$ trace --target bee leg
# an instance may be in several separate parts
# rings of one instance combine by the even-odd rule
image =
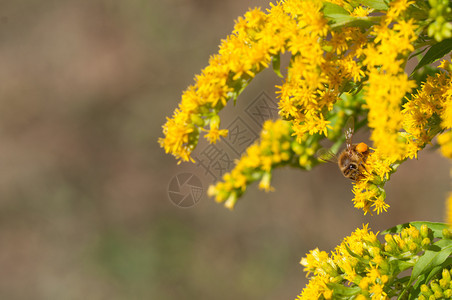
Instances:
[[[366,178],[366,174],[368,174],[368,170],[367,170],[365,165],[364,163],[360,163],[358,167],[358,169],[356,173],[356,178],[358,178],[354,180],[361,180],[365,178]]]
[[[364,163],[360,164],[360,165],[364,171],[368,172],[368,170],[366,168]]]

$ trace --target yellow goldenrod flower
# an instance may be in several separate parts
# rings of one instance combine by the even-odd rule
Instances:
[[[389,299],[386,292],[384,292],[382,284],[375,284],[369,289],[369,293],[373,296],[371,298],[372,300]]]
[[[205,134],[205,138],[212,144],[215,144],[220,137],[221,136],[227,136],[228,132],[228,130],[224,129],[220,130],[219,128],[220,124],[220,119],[218,115],[216,115],[209,119],[209,123],[210,127],[207,134]]]
[[[380,243],[376,235],[369,229],[367,225],[363,225],[362,229],[359,228],[349,236],[329,255],[317,248],[309,252],[301,261],[310,279],[309,283],[298,297],[298,299],[320,299],[327,291],[333,298],[368,299],[390,299],[403,293],[404,286],[399,284],[398,276],[405,270],[411,268],[431,243],[423,244],[423,239],[419,230],[412,226],[401,229],[400,234],[385,234],[386,244]],[[444,272],[443,277],[445,281],[450,280],[451,275]],[[406,245],[410,245],[411,252],[406,252]]]
[[[219,113],[231,99],[235,99],[259,72],[272,65],[277,75],[283,77],[280,68],[281,54],[288,52],[289,60],[282,83],[277,87],[279,119],[265,122],[258,141],[248,147],[233,169],[224,175],[221,181],[209,187],[208,194],[231,210],[252,182],[259,181],[259,189],[272,191],[271,180],[274,168],[288,165],[309,170],[319,163],[316,154],[322,140],[327,138],[333,142],[332,151],[337,154],[345,139],[349,152],[358,151],[357,167],[361,174],[353,183],[353,205],[367,214],[379,214],[388,209],[384,187],[390,177],[405,160],[417,157],[419,152],[436,137],[443,155],[452,159],[452,69],[450,61],[444,59],[437,69],[425,65],[451,50],[447,40],[451,37],[450,10],[447,0],[416,1],[410,0],[368,1],[363,6],[356,1],[334,0],[286,0],[270,5],[269,10],[251,9],[236,21],[232,34],[222,40],[218,53],[211,56],[208,66],[195,76],[195,81],[183,94],[179,105],[163,127],[164,137],[159,139],[160,146],[181,161],[193,161],[191,155],[201,135],[213,144],[229,133],[226,129],[221,129]],[[386,233],[382,243],[365,225],[344,239],[330,254],[315,248],[300,261],[311,280],[297,299],[390,299],[405,293],[413,282],[396,277],[403,271],[412,268],[419,271],[425,262],[420,257],[442,247],[448,250],[449,227],[439,234],[435,224],[431,231],[425,224],[420,226],[399,227],[396,232]],[[423,284],[416,282],[421,294],[418,298],[452,298],[450,270],[441,265],[450,253],[445,252],[428,262],[437,261],[443,273]],[[350,144],[353,128],[343,129],[349,117],[355,118],[357,130],[365,125],[370,128],[371,148],[364,144]],[[405,68],[409,58],[415,51],[424,55],[413,74],[407,74]],[[452,224],[452,196],[448,198],[447,214],[448,222]],[[418,51],[426,46],[427,54]],[[432,270],[425,269],[424,278]],[[433,240],[436,248],[430,248]]]
[[[297,166],[308,171],[318,163],[315,156],[321,140],[327,138],[333,141],[336,153],[343,138],[342,130],[348,116],[354,116],[371,129],[372,150],[365,162],[362,178],[353,185],[354,205],[366,213],[381,213],[388,209],[384,187],[389,178],[406,159],[413,158],[437,135],[443,153],[451,156],[448,129],[452,129],[452,84],[450,63],[446,60],[438,67],[444,70],[420,80],[405,73],[405,67],[410,54],[432,41],[425,33],[428,23],[413,0],[376,1],[362,5],[341,0],[287,0],[272,4],[265,12],[258,8],[251,9],[236,20],[232,34],[222,40],[218,53],[210,57],[209,64],[195,79],[195,83],[184,92],[179,106],[163,127],[164,137],[159,139],[160,146],[181,161],[193,160],[191,155],[201,135],[213,144],[229,133],[220,127],[219,111],[232,99],[236,100],[240,93],[258,73],[272,64],[275,69],[279,68],[280,53],[289,52],[290,60],[285,77],[277,92],[280,120],[266,123],[259,141],[249,147],[231,172],[208,191],[210,195],[232,208],[251,182],[259,181],[259,187],[267,191],[272,190],[270,181],[273,169],[285,165]],[[441,16],[448,12],[440,10]]]
[[[390,2],[390,6],[388,11],[387,14],[388,19],[392,21],[393,20],[397,19],[404,11],[406,11],[409,6],[410,5],[415,3],[414,1],[404,0],[396,0]]]
[[[385,204],[384,198],[381,194],[374,202],[371,206],[373,206],[377,214],[379,214],[383,211],[385,211],[386,212],[389,207],[389,206],[386,202]]]
[[[296,298],[300,300],[309,299],[318,299],[326,293],[327,296],[330,295],[331,290],[329,289],[327,285],[329,282],[328,278],[327,278],[320,276],[316,276],[311,280],[303,290],[301,294]]]
[[[270,184],[271,178],[271,174],[269,172],[265,172],[259,184],[259,188],[265,190],[266,192],[274,190],[274,189]]]
[[[219,182],[214,186],[209,187],[209,195],[214,196],[219,203],[229,199],[229,195],[233,194],[234,201],[227,202],[228,207],[232,208],[237,201],[237,197],[241,195],[245,190],[247,185],[257,180],[261,180],[258,187],[267,191],[272,191],[271,182],[271,171],[275,166],[288,164],[292,161],[288,160],[296,155],[305,158],[304,164],[300,166],[310,168],[315,160],[314,155],[319,146],[318,144],[312,144],[310,149],[304,148],[294,141],[293,133],[291,129],[291,123],[286,121],[278,120],[265,122],[261,134],[260,140],[248,148],[246,152],[236,164],[235,168],[231,172],[227,173],[223,176],[223,182]],[[304,149],[297,154],[296,149]],[[307,143],[306,137],[302,143]]]
[[[352,16],[360,17],[364,17],[368,16],[371,11],[371,9],[367,7],[361,6],[357,6],[359,7],[355,7],[351,13]]]

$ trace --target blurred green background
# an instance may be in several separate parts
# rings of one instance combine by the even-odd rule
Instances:
[[[195,207],[182,209],[170,202],[167,191],[170,180],[182,171],[199,174],[204,190],[213,182],[196,165],[178,163],[158,147],[157,140],[162,135],[161,126],[177,105],[182,92],[208,62],[209,55],[217,52],[220,40],[232,31],[234,20],[250,7],[268,8],[268,1],[171,0],[167,1],[119,0],[0,1],[0,299],[294,299],[307,281],[298,260],[308,251],[316,247],[329,251],[354,229],[367,222],[375,232],[396,224],[416,220],[443,221],[444,202],[449,186],[449,163],[436,152],[428,149],[421,153],[418,160],[404,163],[387,186],[387,201],[391,206],[389,212],[378,216],[366,216],[352,207],[351,183],[341,175],[336,166],[325,164],[310,172],[287,169],[276,170],[273,182],[275,192],[265,193],[252,186],[232,213],[204,195]],[[281,81],[270,69],[260,74],[239,98],[236,106],[229,106],[222,115],[224,123],[242,113],[245,107],[263,92],[274,97],[274,85]],[[365,140],[369,132],[361,132],[356,138]]]

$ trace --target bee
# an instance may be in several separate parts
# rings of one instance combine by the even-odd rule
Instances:
[[[367,159],[370,153],[368,145],[362,142],[357,144],[352,144],[352,138],[354,131],[354,120],[351,116],[347,121],[344,129],[346,142],[346,148],[337,156],[330,150],[322,148],[317,153],[318,160],[328,161],[337,163],[343,175],[351,180],[358,181],[364,178],[366,170],[365,165]]]

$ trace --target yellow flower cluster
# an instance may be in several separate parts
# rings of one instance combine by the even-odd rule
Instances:
[[[419,300],[436,299],[452,299],[452,287],[451,274],[452,270],[448,269],[443,269],[439,278],[432,280],[428,285],[426,284],[421,285],[420,289],[422,294],[418,298]]]
[[[236,97],[256,74],[261,71],[263,67],[267,67],[271,59],[270,53],[279,53],[282,49],[281,43],[272,39],[264,38],[276,36],[270,32],[276,29],[273,23],[268,21],[268,16],[257,8],[248,12],[236,22],[233,34],[223,40],[218,54],[211,57],[208,65],[195,79],[195,84],[191,86],[183,93],[181,103],[174,113],[172,118],[168,118],[166,123],[163,127],[164,138],[158,140],[167,153],[171,153],[178,159],[185,161],[192,160],[190,156],[197,143],[200,131],[207,131],[206,138],[210,143],[215,143],[219,137],[227,135],[227,130],[220,130],[218,113],[226,104],[229,99]]]
[[[417,38],[415,31],[416,27],[411,19],[406,21],[402,13],[415,1],[398,0],[390,3],[390,7],[385,17],[382,18],[379,25],[374,27],[372,33],[375,37],[363,51],[365,56],[363,63],[367,69],[368,80],[365,92],[365,97],[369,108],[368,121],[368,126],[373,129],[371,136],[375,147],[379,149],[382,155],[389,157],[393,162],[403,158],[405,151],[404,142],[399,140],[399,132],[402,128],[403,119],[400,107],[404,98],[415,86],[414,81],[410,81],[404,70],[406,58],[414,49],[412,44]]]
[[[394,286],[397,275],[406,269],[411,268],[416,260],[416,255],[431,244],[431,238],[428,227],[423,224],[420,230],[411,226],[402,230],[400,234],[386,234],[384,245],[377,239],[377,235],[369,230],[368,225],[364,225],[362,229],[358,229],[348,237],[329,255],[324,251],[317,249],[311,251],[300,262],[307,274],[311,276],[309,284],[303,290],[297,299],[342,299],[341,296],[347,295],[351,299],[388,299],[401,293],[401,286]],[[400,257],[407,262],[404,264],[399,264]]]
[[[434,37],[437,42],[441,41],[448,38],[452,38],[452,23],[448,22],[447,17],[452,12],[452,8],[450,5],[450,0],[429,0],[428,2],[431,8],[429,12],[429,16],[434,20],[428,27],[428,34],[430,37]]]
[[[403,130],[394,131],[392,139],[389,135],[389,130],[382,132],[388,143],[384,143],[385,139],[382,137],[381,145],[369,156],[366,166],[369,176],[363,180],[355,183],[353,190],[355,196],[353,200],[355,207],[363,209],[366,214],[372,206],[378,215],[381,211],[386,211],[388,206],[384,201],[386,195],[382,187],[389,179],[389,175],[395,171],[397,167],[403,160],[417,157],[417,153],[425,147],[439,133],[444,130],[448,130],[438,136],[438,142],[441,146],[442,153],[447,157],[452,158],[452,135],[449,129],[452,128],[452,77],[450,72],[444,71],[428,77],[419,90],[410,95],[400,111],[398,107],[392,116],[399,115]],[[445,70],[449,70],[449,61],[443,61],[441,65]],[[381,112],[380,119],[386,115]],[[369,110],[369,119],[373,110]],[[374,129],[374,135],[378,130]],[[391,139],[396,143],[391,143]]]
[[[318,132],[326,132],[326,127],[327,123],[319,113],[324,106],[335,100],[333,94],[322,88],[327,82],[326,73],[321,71],[321,66],[325,64],[324,50],[319,40],[324,38],[327,32],[326,20],[323,17],[320,11],[321,7],[321,2],[308,1],[288,1],[287,5],[284,6],[284,10],[292,16],[291,28],[287,28],[290,33],[287,48],[292,54],[291,62],[286,81],[279,89],[280,101],[279,100],[280,115],[286,119],[293,120],[294,133],[300,138],[308,131],[312,134]],[[317,100],[323,99],[323,103]]]
[[[270,181],[273,169],[288,164],[310,170],[317,163],[314,158],[320,141],[327,136],[335,143],[334,152],[338,150],[342,137],[338,136],[347,116],[353,116],[371,128],[372,151],[366,162],[367,177],[353,184],[354,205],[366,213],[373,211],[379,214],[389,207],[385,200],[386,194],[383,188],[390,176],[405,159],[417,157],[417,153],[437,135],[443,153],[452,158],[452,88],[449,62],[443,62],[441,66],[445,71],[429,77],[423,82],[410,79],[404,70],[409,55],[420,46],[417,39],[427,26],[425,22],[417,20],[416,6],[412,0],[375,1],[366,6],[339,0],[285,0],[272,5],[265,13],[258,9],[252,9],[237,20],[232,34],[222,41],[218,54],[212,56],[207,67],[195,79],[195,83],[184,92],[179,106],[163,127],[164,137],[158,140],[162,147],[181,161],[192,160],[190,156],[201,134],[212,144],[229,133],[220,127],[219,112],[231,98],[235,100],[255,75],[272,63],[278,70],[281,54],[287,51],[291,54],[286,77],[278,89],[279,113],[284,122],[269,123],[264,127],[261,141],[251,146],[232,171],[225,175],[222,182],[210,188],[208,193],[231,209],[252,181],[260,180],[260,189],[271,190]],[[267,133],[272,131],[272,138],[268,138]]]
[[[350,88],[347,84],[351,82],[357,83],[363,78],[365,74],[361,67],[357,58],[361,54],[361,49],[367,40],[363,31],[357,27],[347,27],[340,31],[332,31],[326,24],[326,20],[319,11],[320,6],[317,2],[315,7],[300,9],[300,13],[292,14],[297,16],[297,30],[289,37],[288,48],[292,55],[287,77],[283,85],[278,87],[280,116],[286,119],[292,120],[294,133],[300,139],[306,133],[312,134],[319,133],[326,136],[330,122],[325,119],[325,113],[332,110],[334,104],[339,100],[339,96]],[[288,6],[284,8],[290,12],[294,7]],[[296,1],[300,4],[304,4],[304,1]]]
[[[293,119],[293,132],[300,140],[307,131],[311,134],[319,132],[326,135],[329,122],[324,119],[324,110],[331,110],[333,104],[344,90],[344,84],[349,80],[357,82],[365,75],[353,55],[366,40],[361,29],[355,28],[348,28],[341,32],[334,32],[332,38],[328,38],[329,28],[321,11],[323,2],[318,0],[288,0],[271,6],[267,14],[257,9],[247,12],[244,17],[237,20],[232,34],[222,41],[218,54],[211,57],[208,65],[195,79],[195,84],[191,86],[183,93],[181,103],[163,127],[164,138],[158,140],[166,152],[183,161],[191,160],[190,155],[197,143],[201,131],[207,131],[206,138],[213,144],[221,136],[225,136],[228,132],[219,128],[218,112],[225,106],[229,99],[235,99],[255,75],[268,65],[273,60],[279,59],[279,54],[289,50],[292,54],[291,62],[286,81],[280,88],[280,115],[286,119]]]
[[[265,121],[259,141],[250,146],[231,172],[224,174],[222,182],[218,182],[215,186],[210,186],[208,192],[209,196],[215,196],[216,202],[224,202],[226,207],[230,209],[234,208],[237,199],[244,193],[247,186],[252,182],[260,179],[259,188],[267,191],[272,190],[271,183],[271,170],[279,165],[296,164],[307,169],[311,168],[315,160],[314,155],[318,146],[310,135],[305,135],[305,139],[301,144],[295,141],[292,135],[292,131],[290,122],[281,120],[275,121]],[[312,143],[311,147],[306,147],[307,143]],[[294,160],[295,156],[299,159]]]
[[[247,149],[233,170],[223,176],[222,180],[209,188],[208,193],[231,210],[251,182],[259,181],[259,188],[268,191],[273,189],[271,185],[272,172],[275,168],[287,165],[309,170],[319,163],[316,154],[322,140],[327,138],[334,143],[330,150],[337,154],[345,139],[342,129],[348,117],[354,117],[359,128],[367,125],[371,130],[372,151],[362,154],[358,180],[353,182],[354,206],[366,214],[374,212],[378,214],[387,210],[385,184],[401,163],[408,159],[417,158],[418,153],[436,137],[444,156],[452,158],[452,67],[449,61],[443,61],[436,71],[423,66],[445,55],[452,47],[450,41],[434,42],[450,37],[449,9],[443,5],[448,0],[428,0],[429,4],[416,0],[371,0],[362,5],[357,1],[333,0],[285,0],[272,5],[266,12],[254,8],[237,20],[232,34],[222,41],[218,54],[212,56],[207,67],[195,79],[195,83],[184,92],[179,106],[163,127],[164,137],[159,139],[160,146],[181,161],[193,161],[191,155],[202,132],[209,143],[215,143],[229,132],[221,127],[219,112],[231,99],[236,100],[238,96],[256,75],[271,64],[280,78],[280,54],[291,52],[286,76],[277,89],[280,120],[265,122],[258,141]],[[400,234],[387,234],[382,244],[366,225],[346,238],[330,255],[316,248],[300,261],[311,276],[310,281],[297,299],[389,299],[400,294],[403,284],[411,285],[397,276],[421,260],[419,253],[428,253],[433,238],[425,224],[419,230],[411,226],[400,231]],[[420,287],[422,294],[419,298],[452,297],[447,285],[451,282],[449,270],[443,270],[442,278]],[[405,73],[408,57],[426,46],[428,50],[417,66],[429,76]],[[435,243],[435,247],[449,249],[450,232],[442,244]],[[452,196],[449,196],[447,213],[452,224]]]
[[[452,128],[452,75],[448,72],[441,72],[429,77],[426,81],[404,106],[403,113],[404,128],[407,133],[407,145],[409,145],[410,153],[413,154],[417,151],[423,148],[425,144],[429,143],[433,137],[441,131]],[[443,147],[443,153],[447,150],[448,144],[447,139],[448,131],[438,137],[438,141]],[[446,65],[449,63],[445,60],[442,64]]]

